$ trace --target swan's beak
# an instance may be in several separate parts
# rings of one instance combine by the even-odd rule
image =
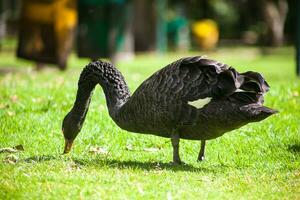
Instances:
[[[72,147],[73,141],[71,140],[65,139],[65,146],[63,154],[65,154],[69,153]]]

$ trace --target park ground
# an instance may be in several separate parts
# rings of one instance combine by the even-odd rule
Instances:
[[[180,150],[182,158],[187,164],[182,166],[174,166],[168,163],[172,160],[172,149],[169,139],[126,132],[117,127],[108,115],[103,92],[100,87],[96,88],[84,127],[75,141],[73,151],[67,155],[61,155],[64,144],[61,128],[62,119],[71,107],[75,97],[77,82],[81,69],[88,63],[88,59],[79,59],[72,55],[69,61],[69,69],[64,72],[51,68],[38,72],[32,70],[32,63],[16,59],[10,49],[0,53],[0,148],[13,147],[20,144],[25,150],[14,153],[0,153],[0,199],[300,199],[300,79],[295,76],[294,48],[290,47],[275,49],[261,49],[253,47],[228,47],[212,52],[205,52],[208,56],[233,66],[240,71],[252,70],[261,72],[269,82],[271,88],[265,99],[265,105],[280,110],[278,114],[258,123],[249,124],[237,130],[230,132],[219,138],[207,142],[206,160],[200,163],[196,161],[201,142],[182,140]],[[147,77],[160,68],[182,56],[204,54],[197,52],[187,53],[168,53],[164,56],[153,54],[137,55],[134,60],[119,62],[118,67],[125,77],[131,90],[134,91]]]

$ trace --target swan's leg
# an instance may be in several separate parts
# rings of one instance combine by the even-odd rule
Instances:
[[[200,162],[204,160],[205,158],[205,143],[206,141],[205,140],[201,140],[201,147],[198,157],[198,161]]]
[[[178,133],[174,133],[173,135],[172,133],[171,140],[173,148],[173,164],[180,164],[182,163],[179,155],[179,142],[180,140],[179,135]]]

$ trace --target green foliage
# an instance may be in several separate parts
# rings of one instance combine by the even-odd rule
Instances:
[[[0,153],[0,199],[155,199],[299,199],[300,191],[300,124],[300,81],[295,76],[292,48],[279,49],[269,55],[261,55],[257,48],[225,48],[215,52],[209,53],[209,57],[214,58],[234,66],[240,71],[252,70],[262,72],[272,87],[266,98],[266,105],[278,109],[280,113],[262,122],[248,125],[207,143],[206,161],[198,164],[196,160],[201,142],[181,140],[180,154],[187,165],[181,166],[172,166],[169,162],[172,158],[172,150],[169,140],[154,136],[129,133],[118,128],[110,118],[105,105],[104,95],[99,87],[96,88],[85,124],[75,143],[73,151],[68,155],[61,155],[64,143],[61,131],[61,121],[73,104],[80,70],[88,61],[72,57],[70,61],[71,68],[65,73],[50,69],[40,72],[34,72],[27,67],[31,63],[14,61],[11,54],[0,54],[0,71],[4,71],[5,66],[17,65],[14,73],[0,74],[0,148],[11,147],[22,144],[25,150],[14,154]],[[140,55],[132,62],[123,62],[119,65],[132,91],[147,77],[160,68],[184,55],[169,54],[165,57],[154,55]],[[99,151],[92,147],[100,147]],[[192,51],[189,55],[197,53]]]
[[[235,36],[236,32],[236,25],[238,24],[239,20],[239,16],[237,4],[236,2],[228,1],[210,0],[212,1],[209,1],[212,8],[215,14],[214,13],[214,18],[217,23],[218,23],[222,37]]]

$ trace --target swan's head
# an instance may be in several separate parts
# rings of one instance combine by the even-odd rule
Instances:
[[[65,142],[64,154],[68,153],[71,149],[73,142],[80,131],[83,123],[82,123],[84,119],[82,121],[82,118],[77,115],[75,115],[71,110],[65,117],[62,124],[62,131],[64,136]]]

